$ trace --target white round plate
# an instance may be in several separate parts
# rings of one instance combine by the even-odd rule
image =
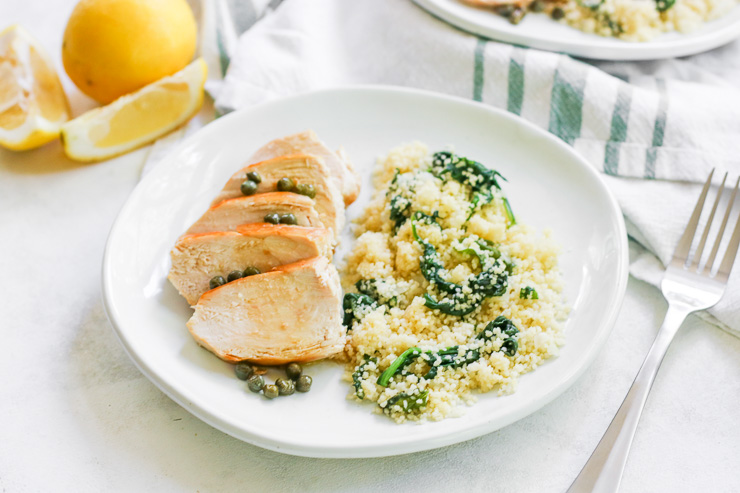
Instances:
[[[128,354],[147,377],[176,402],[207,423],[241,440],[280,452],[314,457],[364,457],[393,455],[434,448],[474,438],[507,425],[537,410],[570,386],[594,358],[610,331],[622,302],[627,280],[627,241],[621,211],[596,172],[567,145],[516,116],[465,100],[400,88],[362,87],[320,91],[268,103],[221,117],[187,139],[140,182],[120,212],[109,236],[103,263],[103,293],[108,316]],[[341,380],[343,368],[334,362],[323,362],[309,367],[314,380],[311,392],[269,401],[247,391],[244,383],[234,377],[233,367],[196,345],[185,325],[193,311],[168,282],[169,252],[179,235],[202,214],[217,191],[257,148],[269,140],[311,128],[332,147],[344,146],[364,180],[361,196],[348,210],[349,218],[357,217],[371,196],[370,177],[376,158],[398,144],[418,140],[427,143],[432,151],[453,144],[458,152],[496,168],[509,180],[504,189],[519,220],[540,229],[550,228],[563,248],[561,262],[568,301],[573,308],[566,325],[567,341],[560,355],[522,378],[517,392],[506,397],[486,394],[461,417],[438,422],[398,425],[384,416],[372,413],[373,406],[346,400],[351,385]],[[335,259],[342,259],[352,242],[346,230]]]
[[[686,34],[674,32],[666,33],[648,42],[630,42],[589,34],[555,21],[543,14],[528,14],[520,24],[514,26],[507,20],[491,11],[466,5],[457,0],[413,0],[419,5],[434,15],[461,29],[487,38],[549,51],[562,52],[576,56],[600,60],[650,60],[692,55],[718,47],[740,36],[740,4],[736,5],[729,13],[715,20],[707,22],[695,31]]]

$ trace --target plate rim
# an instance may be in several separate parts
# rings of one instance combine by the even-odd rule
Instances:
[[[624,42],[624,46],[602,46],[598,44],[601,37],[595,35],[596,45],[587,46],[582,43],[571,41],[555,41],[555,47],[552,40],[533,39],[528,35],[503,31],[473,22],[445,8],[436,0],[412,0],[421,8],[444,22],[470,33],[496,41],[557,53],[561,53],[593,60],[616,61],[637,61],[656,60],[694,55],[722,46],[740,37],[740,20],[717,30],[713,30],[691,38],[691,33],[686,34],[686,38],[668,42],[663,46],[653,44],[649,41],[641,42]],[[603,56],[595,56],[595,50],[603,52]],[[461,5],[475,11],[475,7]],[[606,40],[616,40],[616,38],[602,38]],[[740,9],[740,5],[736,5],[733,9]]]
[[[570,146],[553,135],[521,117],[491,106],[461,97],[412,88],[386,85],[350,85],[312,91],[268,101],[232,112],[206,125],[171,149],[163,159],[162,164],[204,135],[215,131],[240,114],[260,110],[275,104],[284,104],[326,93],[392,93],[426,97],[486,110],[524,127],[564,150],[594,177],[608,201],[617,223],[618,281],[615,300],[611,303],[603,324],[604,328],[593,341],[593,349],[578,368],[570,371],[546,393],[518,411],[496,421],[486,421],[461,431],[452,431],[432,439],[408,438],[395,443],[395,450],[389,453],[386,444],[356,446],[313,445],[309,446],[254,433],[238,427],[219,417],[218,412],[203,404],[190,401],[153,370],[133,349],[121,327],[119,312],[112,297],[111,260],[112,241],[121,226],[124,214],[135,204],[137,193],[145,182],[165,170],[166,166],[158,166],[138,182],[119,211],[108,234],[102,262],[102,299],[105,312],[117,338],[135,365],[155,386],[176,403],[205,423],[235,438],[265,449],[297,456],[320,458],[363,458],[395,456],[443,447],[485,435],[516,422],[545,406],[573,385],[592,363],[610,335],[624,300],[628,281],[629,254],[627,234],[622,212],[615,198],[598,172]]]

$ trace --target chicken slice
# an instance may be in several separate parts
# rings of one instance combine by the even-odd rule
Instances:
[[[254,171],[260,174],[261,180],[257,187],[256,194],[276,191],[278,179],[285,177],[291,178],[296,184],[312,184],[315,188],[314,206],[324,227],[331,229],[337,237],[344,223],[344,205],[341,194],[332,181],[328,169],[321,158],[304,154],[296,154],[278,157],[253,164],[242,169],[233,175],[211,204],[216,205],[226,200],[243,196],[240,188],[242,183],[246,178],[246,173]]]
[[[176,244],[171,253],[172,266],[168,278],[173,285],[187,301],[191,305],[195,305],[202,294],[210,289],[209,282],[215,276],[227,277],[230,272],[256,266],[262,273],[276,267],[319,256],[331,257],[333,237],[330,231],[324,228],[309,228],[297,226],[262,224],[240,225],[236,231],[207,233],[183,236]]]
[[[350,205],[357,197],[360,191],[360,179],[343,149],[334,152],[323,143],[313,131],[309,130],[304,132],[298,133],[271,141],[255,152],[250,159],[252,163],[262,161],[280,156],[300,153],[314,155],[323,159],[328,168],[337,187],[341,192],[345,205]]]
[[[342,293],[338,272],[324,256],[280,267],[266,273],[236,280],[209,291],[202,295],[187,325],[196,342],[228,362],[249,361],[259,364],[273,365],[322,359],[342,351],[345,343],[346,331],[342,324]]]
[[[196,234],[217,231],[231,231],[236,230],[238,226],[253,223],[262,223],[266,215],[272,213],[284,214],[291,213],[296,217],[298,226],[321,227],[322,223],[314,207],[314,201],[309,197],[289,192],[270,192],[249,196],[244,196],[227,200],[209,208],[188,230],[185,234]]]

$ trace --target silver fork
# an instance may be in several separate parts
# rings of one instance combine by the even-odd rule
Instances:
[[[707,195],[710,188],[714,169],[705,184],[685,231],[678,244],[661,284],[662,292],[669,305],[664,321],[628,393],[614,418],[590,458],[566,493],[617,492],[630,449],[642,411],[655,377],[668,347],[685,318],[694,311],[706,309],[716,304],[724,293],[740,242],[740,217],[729,242],[723,259],[716,272],[712,269],[731,213],[740,182],[740,176],[730,198],[715,241],[706,262],[701,262],[703,251],[723,192],[727,174],[723,178],[705,227],[694,254],[690,256],[691,248]]]

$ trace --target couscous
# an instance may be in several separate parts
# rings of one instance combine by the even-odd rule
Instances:
[[[564,16],[562,21],[582,31],[603,36],[611,36],[630,41],[648,41],[663,33],[673,31],[688,33],[700,27],[703,22],[717,18],[725,14],[737,5],[737,0],[600,0],[593,1],[578,0],[563,3]]]
[[[343,271],[345,322],[349,330],[345,352],[348,359],[346,379],[352,387],[348,398],[377,403],[376,409],[398,422],[409,420],[438,420],[461,413],[463,403],[471,404],[476,400],[475,393],[497,390],[500,395],[515,391],[518,377],[555,355],[564,341],[562,326],[567,314],[558,267],[558,248],[547,230],[541,235],[517,221],[510,205],[500,188],[502,176],[477,162],[444,151],[431,155],[424,144],[401,145],[379,161],[374,180],[375,196],[355,225],[356,240]]]
[[[702,23],[721,17],[737,6],[738,0],[461,0],[472,5],[491,8],[514,24],[519,24],[528,12],[541,13],[548,15],[555,20],[569,25],[582,31],[602,36],[619,38],[628,41],[649,41],[666,32],[674,31],[688,33],[700,27]]]

